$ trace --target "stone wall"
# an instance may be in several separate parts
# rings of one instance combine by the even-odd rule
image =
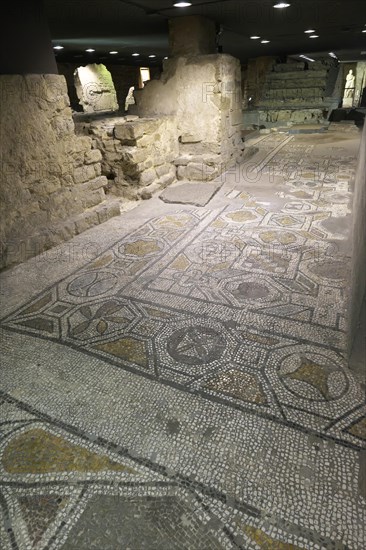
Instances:
[[[248,66],[247,75],[248,81],[246,86],[249,92],[245,95],[252,97],[251,102],[247,101],[248,109],[254,108],[257,115],[258,125],[269,125],[279,123],[322,123],[330,108],[334,106],[333,91],[337,78],[337,69],[333,60],[327,60],[316,62],[300,62],[274,63],[273,58],[259,58],[259,60],[251,60]],[[253,116],[247,116],[248,121],[252,120]]]
[[[110,71],[117,95],[117,101],[119,105],[119,110],[123,112],[125,105],[125,101],[130,88],[133,86],[139,88],[140,74],[139,66],[119,65],[115,63],[106,63],[107,69]],[[59,74],[65,76],[67,82],[68,92],[70,99],[71,106],[74,111],[81,112],[82,108],[77,97],[74,81],[74,71],[80,66],[80,62],[78,63],[58,63]],[[159,67],[150,67],[150,71],[151,79],[158,78],[160,71]]]
[[[74,73],[74,79],[76,91],[79,101],[83,108],[84,112],[97,112],[110,111],[114,112],[119,110],[116,92],[111,74],[108,70],[105,65],[93,63],[76,69]]]
[[[144,198],[149,198],[153,192],[176,181],[176,168],[173,162],[179,154],[179,148],[175,117],[146,118],[142,120],[136,116],[129,116],[125,117],[111,117],[76,123],[76,132],[93,137],[93,147],[102,157],[102,174],[108,178],[108,189],[112,194],[129,199]]]
[[[242,158],[244,147],[241,134],[242,122],[241,68],[238,60],[228,55],[214,55],[171,58],[165,62],[163,72],[159,80],[150,81],[144,89],[136,92],[138,114],[143,117],[160,116],[175,116],[179,142],[179,156],[175,161],[179,180],[209,181],[233,164]]]
[[[261,56],[261,57],[250,59],[247,66],[243,72],[242,79],[243,77],[243,86],[244,108],[250,107],[257,107],[261,98],[262,92],[265,85],[267,75],[272,69],[275,64],[275,58],[270,56]]]
[[[1,108],[0,113],[1,148],[0,152],[1,172],[0,209],[1,268],[21,262],[70,238],[94,225],[98,224],[119,213],[119,205],[106,200],[104,188],[108,181],[101,173],[101,152],[92,149],[92,140],[88,137],[76,137],[64,76],[54,75],[2,75],[0,79]]]
[[[351,351],[358,324],[360,317],[363,299],[365,298],[366,286],[366,226],[365,222],[366,204],[366,125],[365,123],[361,142],[359,159],[356,173],[353,206],[352,254],[352,269],[350,285],[351,291],[349,310],[349,328],[348,332],[349,338],[349,351]]]

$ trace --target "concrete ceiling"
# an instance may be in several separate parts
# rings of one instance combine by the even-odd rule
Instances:
[[[336,53],[340,60],[366,60],[366,32],[366,15],[365,0],[289,0],[291,7],[284,9],[273,9],[274,0],[191,0],[193,5],[188,8],[173,8],[174,0],[44,0],[53,42],[65,47],[57,53],[57,60],[62,61],[105,61],[112,58],[119,63],[146,65],[160,64],[163,58],[169,55],[168,40],[168,19],[176,16],[199,14],[214,20],[222,31],[223,52],[236,56],[244,63],[248,58],[264,55],[282,56],[288,54]],[[303,32],[308,29],[314,29],[319,38],[312,39]],[[261,44],[260,40],[250,40],[252,34],[271,41],[267,44]],[[86,48],[96,49],[94,53],[86,54]],[[139,58],[131,57],[134,52],[141,53]],[[119,51],[115,56],[108,53],[112,50]],[[157,58],[149,58],[153,53]]]

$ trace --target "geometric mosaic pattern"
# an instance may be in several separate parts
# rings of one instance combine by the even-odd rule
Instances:
[[[337,419],[343,419],[357,405],[362,406],[364,396],[348,371],[342,355],[344,348],[344,293],[347,288],[347,264],[344,259],[328,252],[327,243],[312,232],[312,216],[275,214],[267,211],[242,194],[228,208],[213,212],[199,210],[153,219],[76,272],[14,312],[3,321],[4,328],[59,342],[105,360],[115,365],[168,384],[177,384],[205,397],[273,418],[280,422],[291,422],[303,429],[308,429],[308,416],[315,416],[317,432],[359,447],[361,441],[350,432],[337,429]],[[304,423],[293,411],[308,411]],[[238,380],[242,380],[243,391],[238,390]]]
[[[61,420],[24,402],[21,395],[0,393],[0,538],[6,550],[154,549],[246,549],[250,550],[353,549],[364,548],[362,512],[365,502],[360,498],[354,508],[357,454],[366,447],[365,395],[345,362],[346,301],[348,281],[348,260],[339,244],[348,237],[333,220],[349,216],[350,183],[354,172],[355,158],[333,146],[333,158],[312,155],[314,148],[283,136],[271,135],[262,140],[260,168],[274,187],[279,178],[286,183],[277,194],[278,206],[271,206],[258,194],[234,185],[227,191],[228,200],[214,209],[181,210],[151,219],[75,271],[15,309],[0,322],[4,335],[28,338],[79,353],[90,361],[91,379],[83,379],[83,385],[98,385],[98,370],[105,365],[160,388],[161,420],[166,427],[165,437],[173,440],[178,450],[182,420],[169,416],[163,392],[173,390],[189,398],[198,398],[207,411],[222,411],[233,443],[212,460],[208,481],[181,468],[173,453],[171,467],[160,466],[159,452],[171,452],[170,448],[159,450],[153,431],[145,434],[152,452],[134,452],[132,444],[116,444],[110,434],[95,436],[83,422],[74,422],[72,410]],[[194,462],[195,453],[204,453],[217,434],[208,417],[188,417],[198,426],[184,450]],[[308,494],[315,495],[320,525],[286,517],[292,495],[301,485],[305,488],[296,506],[307,511],[313,504],[306,500]],[[125,417],[114,419],[113,404],[119,397],[117,388],[103,398],[107,412],[116,423],[133,422]],[[246,442],[254,448],[251,455],[235,447],[236,431],[255,434]],[[292,470],[296,485],[288,487],[282,451],[294,445],[296,452],[285,465]],[[342,499],[349,502],[341,533],[336,528]],[[330,514],[328,506],[332,498],[336,503]],[[239,425],[229,422],[239,414]],[[138,418],[142,427],[149,418]],[[331,470],[331,479],[320,477]],[[270,499],[275,512],[268,513]],[[145,394],[135,399],[140,406]]]

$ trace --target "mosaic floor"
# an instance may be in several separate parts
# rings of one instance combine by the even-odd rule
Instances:
[[[304,549],[360,550],[366,547],[365,526],[366,500],[358,479],[366,445],[365,392],[363,382],[350,372],[345,355],[346,300],[348,289],[350,203],[359,139],[357,128],[333,124],[327,135],[307,136],[269,135],[255,139],[259,153],[249,162],[224,174],[222,189],[204,209],[162,203],[157,197],[89,232],[47,254],[2,274],[2,389],[0,394],[1,548],[27,550],[249,549],[299,550]]]

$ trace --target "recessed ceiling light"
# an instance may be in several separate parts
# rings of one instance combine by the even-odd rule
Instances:
[[[361,33],[366,33],[366,29],[365,29],[361,31],[363,32]]]
[[[182,8],[191,6],[193,4],[190,2],[176,2],[175,4],[174,2],[174,7]]]
[[[149,55],[149,58],[156,58],[156,55],[152,54],[153,55]]]
[[[260,39],[260,36],[253,35],[255,36],[251,36],[250,39],[255,40]]]
[[[87,49],[85,51],[90,53],[95,52],[95,50],[91,48]]]
[[[261,40],[262,45],[263,44],[266,44],[270,42],[269,40]]]
[[[314,39],[320,37],[317,35],[310,35],[309,38]]]
[[[132,56],[137,57],[141,55],[138,53],[133,53]]]
[[[317,32],[313,29],[311,29],[304,31],[306,34],[311,34]]]
[[[283,9],[289,7],[290,7],[291,4],[287,2],[277,2],[272,6],[275,8],[279,9]]]
[[[329,52],[329,56],[335,59],[338,59],[337,55],[333,52]]]
[[[116,55],[114,54],[118,54],[118,51],[110,51],[109,54]]]
[[[167,60],[168,59],[167,55],[165,58],[164,56],[164,60]]]
[[[315,60],[311,58],[304,55],[299,55],[299,57],[306,60],[311,62],[315,62]]]
[[[60,50],[64,49],[64,47],[60,45],[59,45],[52,47],[56,50]]]

